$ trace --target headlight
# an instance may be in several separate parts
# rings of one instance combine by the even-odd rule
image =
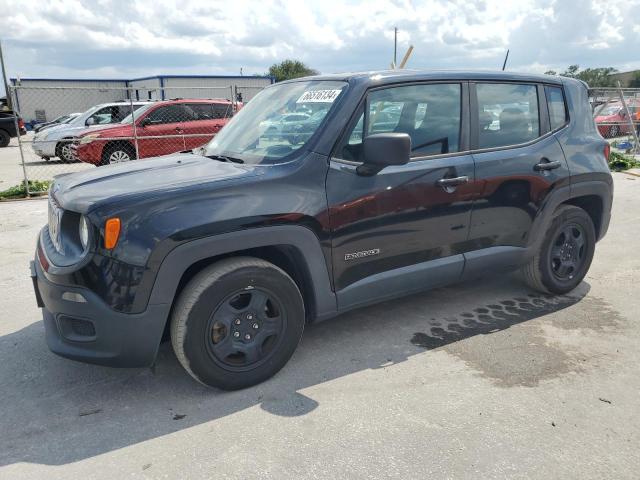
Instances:
[[[92,142],[100,136],[99,134],[89,134],[91,135],[87,135],[80,137],[80,144],[87,144]]]
[[[81,215],[79,223],[79,236],[82,247],[85,251],[87,249],[89,240],[89,222],[85,215]]]

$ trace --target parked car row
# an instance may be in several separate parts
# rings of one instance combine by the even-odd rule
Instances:
[[[158,156],[199,147],[208,142],[226,123],[240,105],[224,99],[176,99],[164,101],[153,101],[119,102],[96,105],[85,112],[63,122],[43,128],[34,136],[32,146],[35,153],[47,161],[56,156],[64,162],[79,161],[90,163],[98,166],[154,156]]]

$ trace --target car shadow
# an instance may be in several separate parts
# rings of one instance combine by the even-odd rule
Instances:
[[[304,389],[369,369],[390,368],[419,353],[429,362],[429,351],[478,335],[488,335],[566,308],[582,300],[589,290],[589,284],[583,283],[569,296],[546,296],[534,293],[511,277],[504,276],[470,282],[364,308],[315,325],[308,326],[297,352],[285,368],[273,378],[257,386],[236,392],[224,392],[202,386],[191,379],[179,365],[168,342],[161,346],[156,365],[150,369],[113,369],[83,364],[57,357],[46,349],[42,322],[36,322],[16,332],[0,337],[0,371],[2,415],[0,419],[0,466],[23,462],[61,466],[218,419],[257,406],[272,415],[292,417],[305,415],[318,407],[318,402],[304,393]]]

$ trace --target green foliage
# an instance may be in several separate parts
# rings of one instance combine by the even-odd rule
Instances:
[[[615,80],[610,75],[618,71],[614,68],[610,67],[596,68],[589,68],[582,70],[579,69],[579,65],[570,65],[564,72],[558,73],[552,70],[545,72],[545,74],[552,75],[558,75],[578,79],[584,81],[591,87],[611,87],[616,86]]]
[[[8,189],[0,192],[0,200],[22,198],[26,197],[26,191],[24,182],[19,184]],[[52,182],[48,180],[44,181],[36,180],[29,181],[29,193],[40,193],[47,192]]]
[[[285,80],[319,74],[316,70],[312,69],[300,61],[288,59],[278,64],[274,64],[269,68],[268,75],[273,76],[276,82],[284,81]]]
[[[616,171],[622,171],[627,170],[632,168],[636,168],[640,167],[640,163],[633,157],[628,156],[624,154],[612,151],[610,154],[608,163],[611,170]]]

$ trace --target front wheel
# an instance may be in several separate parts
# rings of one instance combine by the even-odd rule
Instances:
[[[134,147],[128,143],[117,143],[108,145],[105,147],[102,154],[101,165],[105,165],[125,163],[136,159],[136,152]]]
[[[75,160],[73,154],[72,147],[72,141],[60,141],[56,146],[55,151],[56,155],[62,162],[69,163],[73,162]]]
[[[177,300],[171,319],[171,341],[178,360],[191,376],[203,384],[226,390],[236,390],[257,384],[271,377],[283,367],[294,353],[304,329],[305,315],[303,299],[296,284],[287,273],[271,263],[252,257],[238,257],[219,261],[201,271],[187,284]]]
[[[590,217],[583,209],[574,206],[566,205],[559,208],[555,213],[550,227],[546,233],[540,249],[529,262],[522,269],[525,280],[529,285],[538,290],[556,294],[564,294],[572,290],[582,281],[590,266],[594,254],[596,237],[594,225]]]

